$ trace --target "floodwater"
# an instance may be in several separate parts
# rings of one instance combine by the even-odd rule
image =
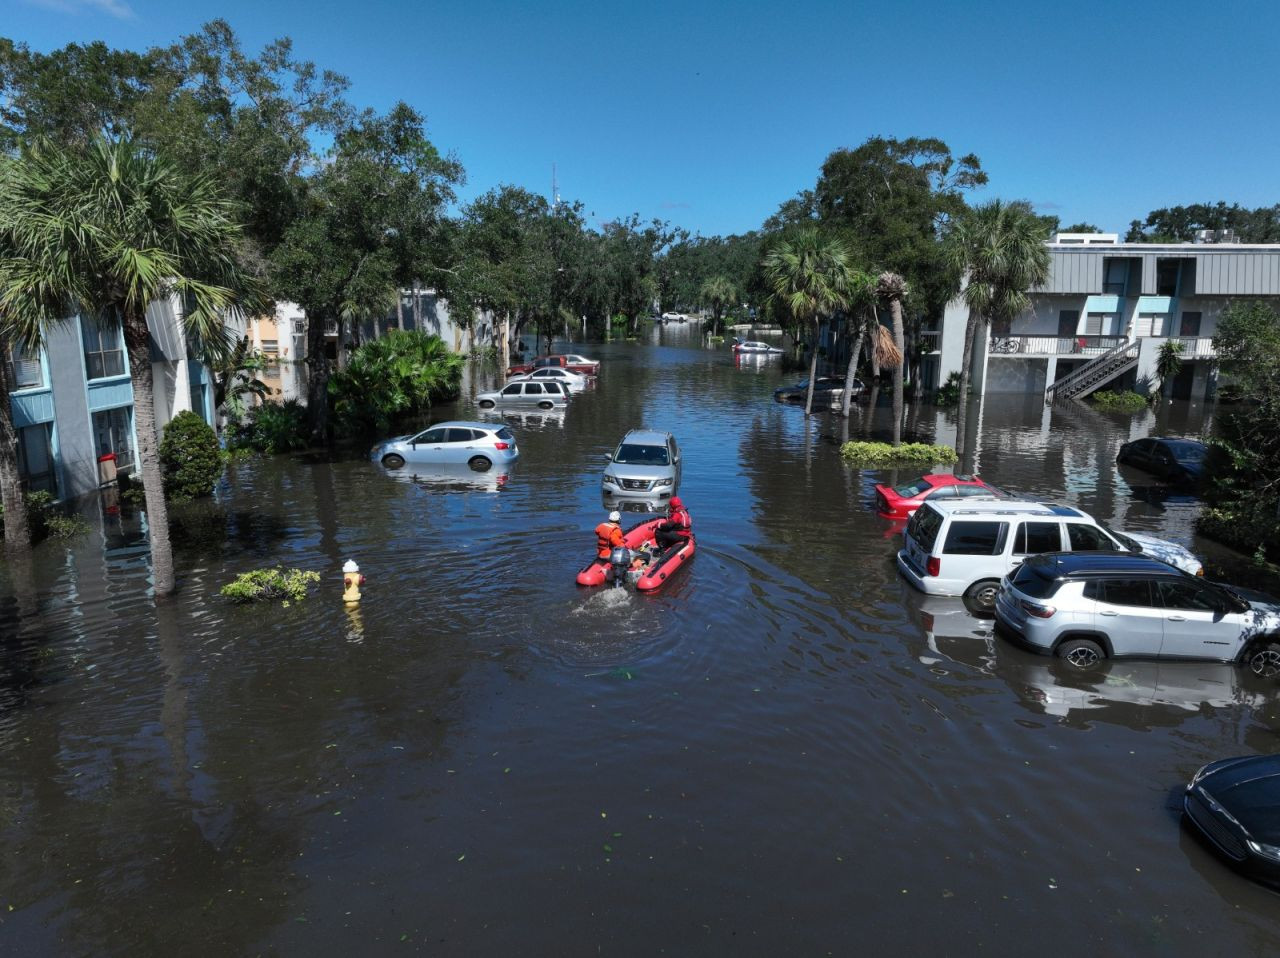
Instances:
[[[697,954],[1273,954],[1280,946],[1278,899],[1227,870],[1178,826],[1178,789],[1203,762],[1277,749],[1278,687],[1221,664],[1122,663],[1094,680],[1065,676],[1052,661],[1008,646],[957,600],[924,599],[897,576],[893,527],[870,511],[874,482],[911,476],[849,468],[836,453],[844,422],[773,403],[772,389],[801,375],[698,346],[696,327],[666,327],[646,342],[580,346],[605,362],[599,383],[561,414],[512,417],[523,456],[509,474],[388,475],[362,458],[283,457],[234,464],[215,504],[178,513],[179,594],[158,606],[148,597],[145,534],[137,515],[88,506],[95,531],[71,545],[42,544],[33,579],[0,584],[0,952],[6,955]],[[988,403],[981,413],[979,470],[996,484],[1078,505],[1124,529],[1155,532],[1194,546],[1220,574],[1244,574],[1242,561],[1192,537],[1197,504],[1113,464],[1118,442],[1151,430],[1197,433],[1211,412],[1184,403],[1138,419],[1042,408],[1036,398]],[[682,488],[700,543],[695,560],[655,596],[575,586],[603,512],[598,482],[608,452],[628,427],[671,429],[685,450]],[[319,571],[324,581],[301,603],[237,608],[217,595],[236,572],[278,564]],[[927,405],[909,411],[910,437],[951,441],[952,416]],[[887,410],[862,404],[847,427],[851,436],[888,434]],[[353,557],[368,579],[359,608],[343,607],[340,568]],[[465,398],[435,418],[475,417]],[[494,374],[469,376],[471,395]]]

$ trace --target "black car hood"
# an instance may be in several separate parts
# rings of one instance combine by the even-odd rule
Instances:
[[[1280,846],[1280,756],[1260,756],[1224,762],[1221,767],[1206,774],[1199,783],[1199,787],[1219,804],[1246,829],[1255,840],[1263,843]]]

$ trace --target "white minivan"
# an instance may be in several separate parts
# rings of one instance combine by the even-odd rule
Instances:
[[[1177,544],[1146,535],[1113,532],[1079,509],[1040,502],[990,498],[970,498],[953,501],[925,502],[916,512],[903,532],[904,544],[897,556],[897,567],[910,582],[923,592],[936,595],[962,595],[976,610],[993,611],[1001,579],[1020,565],[1028,556],[1061,551],[1112,551],[1141,553],[1161,560],[1194,575],[1204,575],[1199,558]]]

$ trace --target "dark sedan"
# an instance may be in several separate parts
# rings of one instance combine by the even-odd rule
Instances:
[[[835,405],[842,401],[845,382],[844,377],[818,377],[814,385],[814,406]],[[775,402],[805,402],[809,380],[805,379],[791,386],[780,387],[774,391]],[[860,380],[854,379],[852,384],[851,399],[857,399],[866,388]]]
[[[1211,847],[1242,872],[1271,885],[1280,884],[1280,754],[1223,759],[1206,765],[1195,773],[1184,795],[1184,819]]]
[[[1148,437],[1123,444],[1117,455],[1117,462],[1128,465],[1173,482],[1198,482],[1204,476],[1204,464],[1208,449],[1205,444],[1195,440],[1159,437]]]

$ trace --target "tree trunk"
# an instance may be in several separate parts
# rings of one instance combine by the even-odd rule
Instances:
[[[966,325],[959,385],[959,398],[957,410],[956,452],[964,452],[969,385],[978,320],[976,312],[970,309]]]
[[[397,286],[396,296],[397,294],[397,323],[399,331],[404,331],[405,327],[404,306],[402,292]]]
[[[338,372],[344,371],[347,365],[348,353],[347,345],[348,345],[349,328],[348,321],[340,317],[337,322],[337,326],[338,332],[336,346],[336,368]]]
[[[504,376],[510,365],[510,312],[504,312],[502,329],[501,350],[501,366]]]
[[[11,558],[20,559],[28,555],[31,549],[30,524],[22,491],[17,459],[17,436],[13,425],[10,395],[12,389],[8,342],[0,338],[0,500],[3,504],[5,548]]]
[[[322,445],[326,440],[329,425],[328,408],[328,390],[329,366],[325,352],[325,318],[322,313],[308,310],[307,345],[308,386],[307,401],[312,441]]]
[[[900,299],[896,298],[889,301],[895,345],[901,358],[893,373],[893,410],[894,420],[892,446],[897,447],[901,445],[904,377],[906,361],[904,342],[902,303]]]
[[[865,333],[865,325],[859,322],[859,328],[853,349],[851,350],[845,377],[841,415],[847,420],[850,413],[852,387],[853,381],[856,377],[856,368]]]
[[[813,336],[811,347],[810,365],[808,382],[806,391],[805,416],[808,417],[812,415],[812,404],[815,384],[818,350],[819,328],[819,320],[815,318],[813,325]]]
[[[175,574],[161,468],[158,455],[159,439],[155,416],[153,371],[145,309],[136,307],[124,309],[123,331],[130,363],[130,374],[133,394],[134,427],[137,443],[136,462],[144,490],[151,552],[154,590],[157,597],[166,595],[174,590]]]

